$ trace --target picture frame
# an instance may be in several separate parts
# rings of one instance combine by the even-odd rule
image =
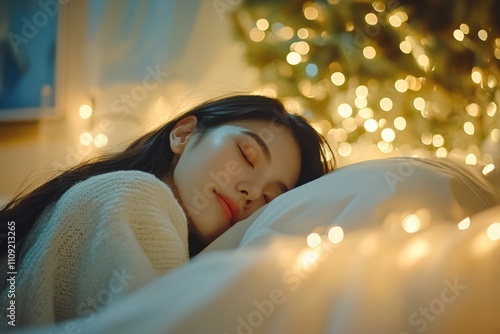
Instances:
[[[62,117],[65,100],[65,77],[68,16],[68,9],[64,1],[9,0],[0,2],[0,122],[15,122],[36,121],[44,119],[56,119]]]

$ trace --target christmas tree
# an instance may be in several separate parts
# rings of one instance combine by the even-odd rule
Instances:
[[[348,156],[355,147],[376,147],[380,152],[422,156],[457,157],[469,164],[487,165],[495,161],[494,145],[500,141],[499,93],[500,25],[497,17],[500,12],[500,1],[488,0],[399,0],[381,1],[351,0],[285,1],[245,0],[235,9],[232,16],[236,34],[247,46],[246,56],[250,65],[257,68],[266,94],[280,96],[292,110],[302,111],[329,140],[341,156]]]

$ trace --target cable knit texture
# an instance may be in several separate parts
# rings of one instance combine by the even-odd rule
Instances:
[[[169,187],[152,175],[138,171],[118,171],[92,177],[73,186],[54,204],[47,208],[25,240],[22,258],[17,260],[16,293],[16,327],[57,322],[75,317],[86,316],[90,320],[99,309],[143,286],[157,277],[188,261],[187,225],[186,216]],[[5,258],[2,263],[1,281],[5,283],[7,271]],[[0,296],[1,305],[8,305],[7,290],[3,290]],[[9,319],[3,315],[0,324],[12,329],[6,323]]]

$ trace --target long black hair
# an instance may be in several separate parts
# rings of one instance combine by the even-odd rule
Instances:
[[[163,180],[171,171],[174,154],[169,147],[169,135],[179,120],[190,115],[196,116],[197,122],[195,131],[202,135],[213,128],[228,122],[240,120],[262,120],[274,122],[289,129],[299,145],[301,153],[301,169],[296,187],[317,178],[335,169],[336,165],[334,154],[324,138],[316,132],[306,119],[301,116],[288,113],[281,102],[277,99],[255,95],[234,95],[227,97],[223,97],[207,101],[178,116],[162,126],[142,136],[133,142],[124,150],[116,153],[112,153],[90,160],[86,160],[54,177],[29,193],[19,194],[0,210],[0,238],[5,240],[8,230],[8,222],[15,221],[16,245],[16,253],[18,253],[22,242],[38,218],[49,205],[56,202],[68,189],[77,183],[96,175],[121,170],[137,170],[150,173]],[[2,244],[1,255],[6,253],[7,247]]]

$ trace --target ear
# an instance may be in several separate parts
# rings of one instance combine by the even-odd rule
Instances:
[[[178,121],[174,128],[171,132],[169,137],[171,150],[176,154],[182,153],[188,141],[193,134],[196,127],[197,122],[197,118],[194,116],[188,116]]]

